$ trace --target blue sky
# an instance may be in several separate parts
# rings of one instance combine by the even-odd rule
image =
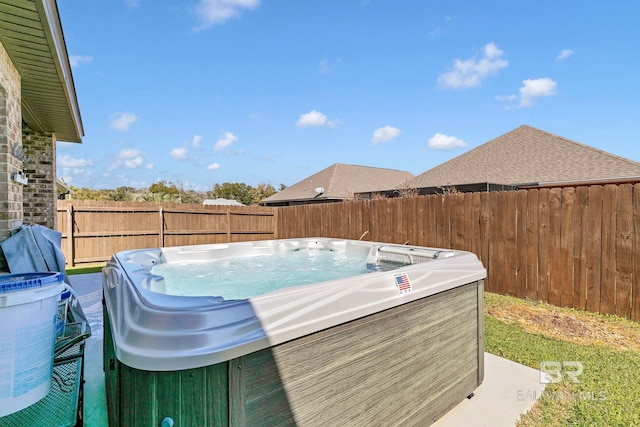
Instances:
[[[536,1],[316,0],[125,0],[91,1],[57,0],[85,131],[82,145],[59,142],[57,150],[58,176],[73,186],[94,188],[145,187],[164,179],[189,189],[205,192],[216,183],[243,182],[253,186],[263,183],[290,185],[337,162],[404,170],[418,174],[524,124],[640,162],[640,31],[637,26],[640,4],[637,0],[596,1]]]

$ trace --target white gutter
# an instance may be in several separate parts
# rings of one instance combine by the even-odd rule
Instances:
[[[81,142],[84,132],[78,104],[70,65],[56,1],[54,0],[36,0],[35,3],[39,16],[47,18],[42,21],[44,31],[49,43],[55,50],[52,54],[54,61],[72,116],[78,138],[77,142]]]

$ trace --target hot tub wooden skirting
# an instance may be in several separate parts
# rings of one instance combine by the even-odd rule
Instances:
[[[477,281],[268,348],[217,364],[199,368],[168,372],[139,370],[126,366],[115,357],[108,316],[105,311],[104,363],[109,421],[110,426],[159,426],[165,417],[172,418],[176,426],[358,426],[427,425],[438,419],[476,390],[483,380],[484,370],[483,305],[483,281]]]

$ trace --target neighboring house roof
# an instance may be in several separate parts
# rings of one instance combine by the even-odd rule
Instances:
[[[10,57],[21,77],[22,118],[32,130],[43,133],[52,131],[56,136],[56,140],[81,143],[84,133],[73,80],[56,1],[52,0],[0,0],[0,41]]]
[[[540,184],[560,182],[604,180],[640,177],[640,163],[528,126],[524,125],[513,130],[421,174],[408,182],[408,186],[414,188],[433,187],[474,183],[523,184]]]
[[[238,206],[245,206],[245,205],[235,200],[231,200],[223,198],[217,198],[215,199],[206,199],[203,201],[203,205],[219,205]]]
[[[414,176],[410,172],[390,169],[351,165],[336,163],[329,167],[263,200],[262,204],[281,204],[287,202],[318,202],[351,199],[355,193],[369,192],[401,186]]]

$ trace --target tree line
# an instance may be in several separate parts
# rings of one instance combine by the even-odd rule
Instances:
[[[94,189],[71,186],[71,193],[65,197],[72,200],[96,200],[154,202],[179,203],[202,204],[205,199],[223,198],[236,201],[245,205],[256,205],[266,198],[285,188],[285,184],[280,184],[278,191],[270,184],[260,183],[256,187],[243,183],[233,183],[227,182],[220,184],[215,183],[209,191],[201,192],[190,189],[185,189],[182,185],[169,181],[162,180],[153,184],[147,188],[140,189],[124,186],[113,189]]]

